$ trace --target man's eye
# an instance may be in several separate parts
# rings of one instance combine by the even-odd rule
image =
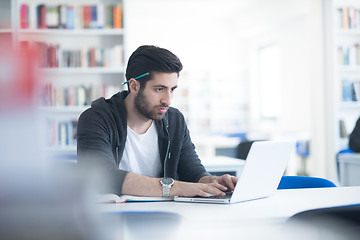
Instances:
[[[156,88],[157,93],[158,92],[160,92],[164,89],[162,88]]]

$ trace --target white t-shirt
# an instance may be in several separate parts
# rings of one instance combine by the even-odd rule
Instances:
[[[119,169],[125,170],[142,175],[153,177],[159,177],[161,170],[161,166],[159,150],[158,141],[158,136],[155,125],[153,121],[149,129],[143,134],[137,134],[127,126],[127,137],[126,141],[123,155],[119,165]]]

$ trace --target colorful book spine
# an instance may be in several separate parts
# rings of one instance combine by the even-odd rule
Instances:
[[[24,29],[28,29],[29,27],[29,13],[28,15],[29,11],[28,4],[21,4],[20,9],[20,28]]]
[[[39,29],[43,29],[47,28],[46,19],[46,11],[47,13],[46,6],[43,4],[39,5],[38,4],[37,11],[37,26]]]
[[[91,16],[91,7],[92,6],[87,5],[83,6],[83,28],[87,29],[90,28]]]
[[[75,22],[74,7],[72,6],[67,6],[66,11],[66,28],[69,29],[74,29],[75,27]]]
[[[342,79],[342,101],[346,102],[347,101],[352,101],[352,82],[348,79]]]
[[[360,9],[349,6],[345,6],[343,7],[338,9],[337,14],[338,12],[340,21],[339,27],[342,29],[359,29],[360,27]]]
[[[98,19],[97,12],[97,7],[95,5],[91,5],[93,6],[90,6],[90,25],[89,23],[90,28],[94,29],[97,28],[97,23]]]
[[[41,4],[37,5],[32,2],[34,12],[29,10],[29,4],[24,3],[20,7],[20,28],[29,28],[30,24],[34,28],[42,29],[46,28],[75,29],[101,29],[105,28],[112,29],[119,29],[123,28],[123,8],[122,4],[113,5],[107,4],[85,5],[73,6],[69,4],[49,5]],[[30,20],[34,18],[32,15],[36,15],[35,20]],[[30,23],[32,21],[35,23]]]
[[[76,120],[60,121],[52,119],[48,119],[47,123],[49,127],[46,129],[49,129],[48,140],[48,146],[53,147],[63,147],[76,146],[76,140],[77,122]]]
[[[60,5],[59,4],[57,8],[58,12],[58,28],[59,28],[63,29],[67,27],[67,6],[63,4]]]
[[[86,106],[96,99],[100,97],[110,98],[114,94],[120,91],[120,86],[116,86],[101,84],[103,85],[81,86],[59,87],[54,87],[51,82],[48,82],[43,85],[40,92],[39,104],[42,106],[56,106],[60,107],[69,106]]]
[[[45,20],[46,22],[47,28],[58,28],[59,26],[59,18],[58,7],[56,6],[47,6],[46,9],[46,16]]]
[[[119,29],[122,28],[122,4],[119,4],[115,6],[113,10],[114,18],[114,27],[115,29]]]
[[[84,20],[83,13],[83,7],[79,6],[78,6],[74,8],[74,12],[75,20],[74,19],[75,24],[74,28],[76,29],[80,29],[84,28],[83,18]]]
[[[356,101],[360,102],[360,80],[356,80],[358,81],[354,81],[353,84],[354,91],[355,95],[355,99],[354,97],[355,101]]]
[[[106,28],[110,29],[114,27],[113,21],[114,22],[113,6],[109,5],[105,7],[106,9]]]
[[[97,28],[101,29],[105,28],[105,11],[104,4],[98,4],[97,7],[97,25],[96,23]]]

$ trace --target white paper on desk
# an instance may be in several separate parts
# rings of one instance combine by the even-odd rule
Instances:
[[[157,197],[144,197],[128,195],[123,195],[119,196],[115,194],[102,194],[104,195],[99,195],[98,199],[97,197],[97,202],[100,203],[115,203],[134,202],[146,202],[165,201],[172,201],[174,200],[173,197],[169,198]]]

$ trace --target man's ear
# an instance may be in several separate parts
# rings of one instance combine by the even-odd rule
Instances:
[[[138,81],[133,78],[132,77],[129,81],[129,91],[135,93],[137,93],[140,87],[140,85]]]

